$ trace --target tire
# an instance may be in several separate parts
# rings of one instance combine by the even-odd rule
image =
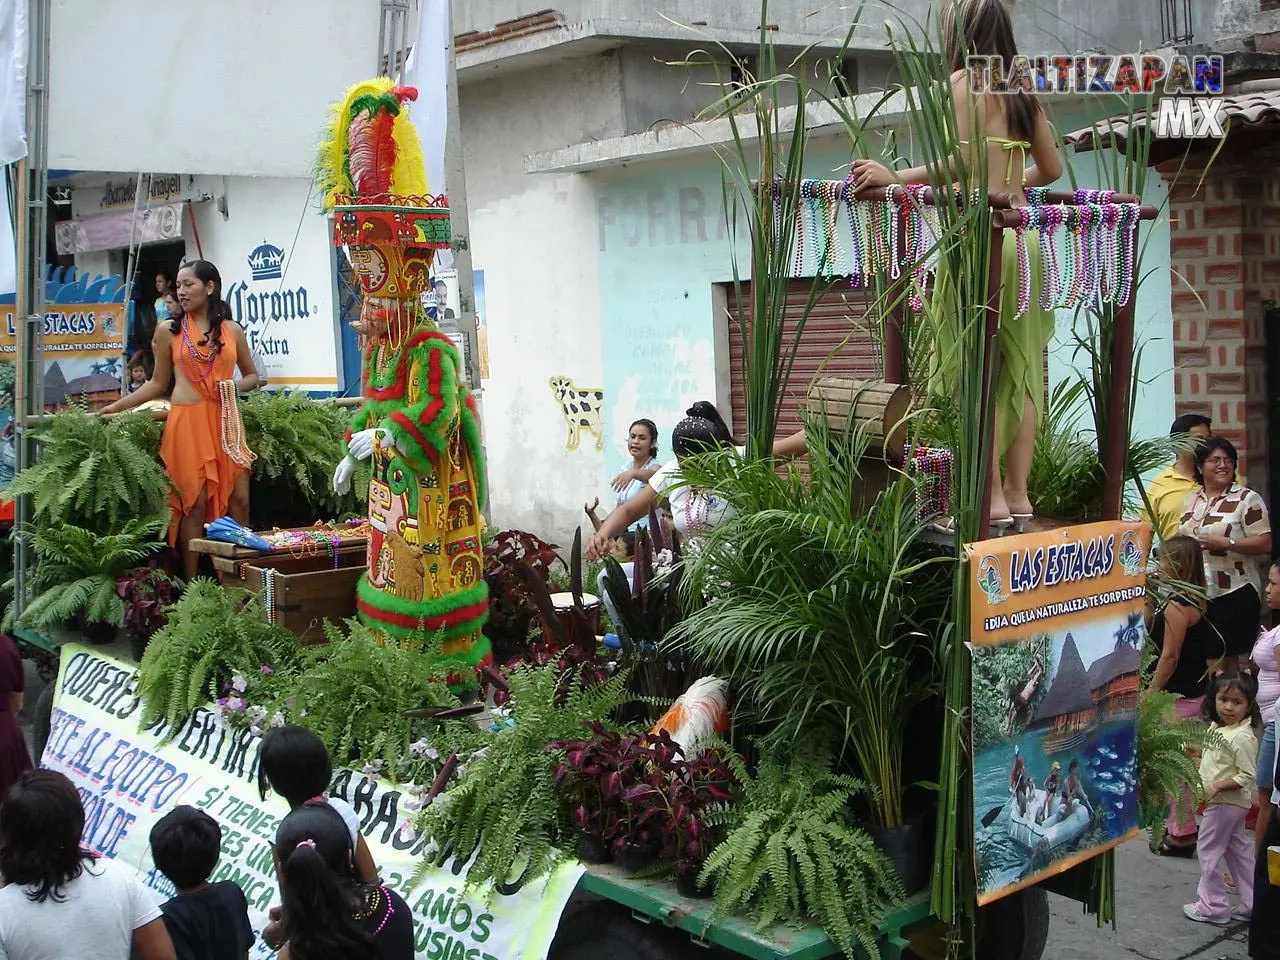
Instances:
[[[548,960],[691,960],[708,957],[708,951],[696,948],[684,933],[665,929],[657,923],[645,924],[633,919],[627,910],[609,901],[588,904],[565,915],[559,927],[548,955]]]
[[[1040,960],[1047,944],[1049,920],[1048,895],[1042,888],[1030,887],[978,909],[977,922],[978,945],[971,955],[976,960]],[[946,953],[946,928],[940,922],[913,935],[908,955],[919,960],[944,960]]]
[[[1047,891],[1037,887],[1029,887],[980,908],[978,923],[978,947],[973,956],[982,960],[1040,960],[1047,944],[1050,911]]]
[[[32,717],[32,736],[35,753],[32,758],[34,765],[39,766],[42,757],[50,735],[53,703],[56,685],[56,681],[46,684],[35,704]]]

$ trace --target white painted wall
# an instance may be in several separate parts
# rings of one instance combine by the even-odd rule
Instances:
[[[587,524],[581,504],[596,495],[609,504],[613,498],[600,483],[604,458],[585,431],[578,451],[566,452],[564,421],[547,381],[554,376],[567,375],[586,388],[602,386],[597,233],[594,228],[595,193],[585,176],[530,176],[523,173],[522,158],[527,153],[621,133],[620,74],[616,58],[605,56],[562,63],[545,71],[471,84],[460,90],[473,264],[484,273],[490,376],[484,385],[484,417],[493,521],[498,529],[525,528],[567,547],[578,524]]]
[[[327,105],[339,99],[348,86],[377,72],[380,0],[178,0],[53,0],[51,16],[51,64],[49,166],[55,169],[118,171],[146,170],[196,174],[307,176]]]
[[[225,218],[213,201],[193,205],[202,255],[220,268],[225,296],[237,320],[244,326],[251,345],[262,356],[273,389],[289,387],[312,391],[336,390],[338,372],[331,237],[328,218],[319,213],[309,179],[227,177]],[[251,251],[266,243],[285,251],[281,278],[254,279],[248,260]],[[189,257],[198,253],[195,232],[189,219],[183,231]]]

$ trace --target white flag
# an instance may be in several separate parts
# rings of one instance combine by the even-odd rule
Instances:
[[[0,165],[11,163],[25,157],[27,153],[25,108],[27,92],[28,37],[27,32],[27,0],[0,0]]]
[[[419,134],[423,150],[429,189],[434,194],[447,193],[445,170],[445,147],[448,116],[447,77],[451,32],[449,0],[421,0],[418,36],[404,71],[406,82],[418,89],[418,98],[411,108],[410,116]]]

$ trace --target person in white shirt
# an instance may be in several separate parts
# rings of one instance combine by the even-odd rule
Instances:
[[[598,560],[608,552],[609,544],[634,522],[647,514],[654,504],[665,500],[676,532],[686,541],[694,541],[732,515],[732,505],[713,490],[704,490],[685,482],[680,471],[680,461],[688,456],[731,447],[743,452],[714,405],[700,400],[687,410],[687,416],[675,426],[672,436],[672,447],[677,459],[666,464],[649,479],[647,486],[621,503],[603,520],[585,547],[588,560]],[[805,451],[805,436],[803,430],[774,442],[772,455],[781,458],[799,458]]]
[[[0,874],[6,886],[0,887],[0,960],[129,960],[132,951],[142,960],[175,960],[175,951],[163,920],[159,898],[143,885],[132,869],[111,859],[97,857],[80,846],[86,817],[77,790],[62,773],[37,769],[24,775],[7,793],[0,807]]]

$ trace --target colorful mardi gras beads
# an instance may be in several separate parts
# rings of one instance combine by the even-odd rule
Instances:
[[[1017,299],[1015,317],[1021,317],[1027,313],[1030,303],[1030,269],[1025,232],[1028,227],[1034,227],[1038,219],[1038,208],[1028,206],[1018,208],[1019,222],[1014,229],[1018,275],[1017,280]]]

